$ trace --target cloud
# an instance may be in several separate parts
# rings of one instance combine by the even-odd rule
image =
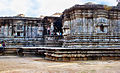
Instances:
[[[38,10],[38,12],[44,15],[50,15],[56,12],[62,12],[67,8],[69,8],[76,4],[83,4],[87,2],[93,2],[99,4],[101,4],[112,5],[110,6],[115,5],[118,3],[114,0],[42,0],[40,1],[41,5],[41,6]]]
[[[95,2],[99,4],[103,4],[113,6],[117,5],[117,1],[115,0],[88,0],[86,1],[91,1]]]
[[[65,9],[72,6],[76,3],[78,3],[78,0],[73,0],[75,1],[71,0],[42,0],[41,3],[42,4],[40,9],[39,7],[39,12],[41,12],[41,13],[49,15],[54,13],[57,12],[61,12]]]
[[[104,4],[112,6],[117,4],[116,0],[0,0],[0,16],[14,16],[21,13],[25,14],[27,16],[35,16],[39,17],[41,15],[51,15],[56,12],[62,12],[66,9],[71,7],[76,4],[83,4],[87,2],[92,2],[100,4]]]
[[[0,16],[7,16],[9,13],[10,15],[9,16],[13,16],[13,15],[21,13],[26,14],[27,12],[30,8],[29,6],[31,6],[31,4],[30,0],[0,0]],[[3,14],[3,12],[4,12],[4,13]]]

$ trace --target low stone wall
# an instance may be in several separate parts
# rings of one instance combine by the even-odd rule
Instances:
[[[5,41],[6,46],[7,48],[16,47],[41,47],[45,46],[50,47],[61,47],[62,46],[62,42],[58,40],[62,39],[62,36],[51,36],[47,35],[43,37],[29,38],[28,36],[27,38],[25,37],[26,38],[22,37],[17,38],[19,37],[4,37],[0,38],[1,41]]]
[[[47,59],[49,59],[55,61],[71,61],[86,60],[120,60],[120,56],[119,52],[120,54],[120,50],[118,47],[117,49],[113,48],[97,48],[93,49],[87,48],[83,48],[85,49],[61,49],[57,50],[59,49],[53,51],[52,49],[52,51],[50,50],[46,53],[45,54]]]

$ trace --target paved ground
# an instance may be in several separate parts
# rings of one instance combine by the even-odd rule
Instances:
[[[120,73],[120,61],[110,61],[112,60],[108,61],[84,61],[68,62],[58,62],[48,61],[41,58],[35,57],[24,57],[22,58],[14,56],[0,56],[0,73]]]

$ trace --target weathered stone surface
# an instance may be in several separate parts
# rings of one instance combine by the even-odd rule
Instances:
[[[76,5],[70,8],[71,9],[66,9],[63,13],[64,17],[63,22],[63,31],[64,39],[66,39],[66,40],[63,45],[65,47],[119,47],[120,31],[120,19],[119,13],[120,11],[118,7],[115,8],[115,6],[109,7],[111,6],[100,5],[96,4],[93,4],[89,5]]]

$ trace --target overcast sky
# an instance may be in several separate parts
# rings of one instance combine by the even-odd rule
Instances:
[[[0,16],[14,16],[18,14],[25,14],[25,16],[29,16],[38,17],[41,15],[51,15],[57,12],[62,12],[67,8],[69,8],[76,4],[83,4],[87,2],[92,2],[102,4],[111,5],[109,6],[117,5],[117,4],[116,0],[0,0]]]

